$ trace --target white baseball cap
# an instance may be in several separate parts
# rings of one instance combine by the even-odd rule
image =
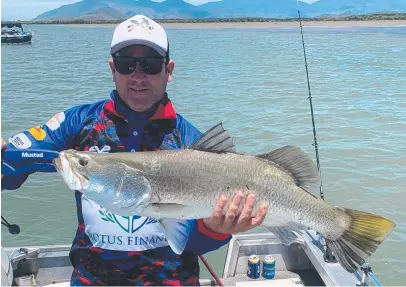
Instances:
[[[136,15],[124,21],[117,26],[114,32],[111,47],[111,55],[126,47],[134,45],[145,45],[155,50],[165,58],[167,55],[169,46],[168,43],[168,39],[165,30],[157,23],[151,19],[143,15]]]

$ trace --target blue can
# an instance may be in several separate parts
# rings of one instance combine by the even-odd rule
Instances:
[[[259,256],[255,255],[251,255],[248,259],[248,265],[247,276],[252,279],[258,279],[260,276],[260,260]]]
[[[266,279],[273,279],[275,276],[275,262],[276,264],[275,258],[271,255],[266,255],[263,260],[262,277]]]

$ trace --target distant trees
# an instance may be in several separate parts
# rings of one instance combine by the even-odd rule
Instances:
[[[352,15],[344,15],[338,16],[334,15],[330,15],[301,19],[304,21],[360,21],[383,20],[406,20],[406,13],[372,13],[374,14]],[[163,23],[211,23],[244,22],[292,22],[297,21],[297,18],[221,18],[205,18],[191,19],[185,18],[187,19],[154,19],[158,22]],[[109,20],[95,20],[75,19],[73,20],[58,20],[36,21],[2,21],[2,23],[19,22],[23,24],[118,24],[125,19]]]
[[[406,13],[375,13],[373,14],[356,15],[352,15],[337,17],[333,17],[332,20],[354,21],[358,21],[379,20],[406,20]],[[323,20],[329,20],[327,17]]]

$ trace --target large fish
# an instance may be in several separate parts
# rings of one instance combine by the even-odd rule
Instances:
[[[269,205],[268,213],[263,223],[284,243],[289,244],[301,230],[310,228],[322,234],[342,266],[349,272],[355,272],[375,250],[395,227],[395,223],[383,217],[361,211],[336,207],[307,192],[320,186],[319,173],[308,156],[297,147],[287,146],[265,154],[253,155],[236,153],[231,139],[220,123],[208,131],[191,146],[181,150],[166,150],[150,152],[99,154],[69,150],[61,152],[54,164],[63,177],[69,188],[79,191],[105,208],[119,215],[138,215],[156,218],[161,223],[169,244],[175,253],[180,254],[185,248],[190,228],[187,219],[203,218],[210,217],[217,200],[223,194],[231,200],[236,191],[243,191],[245,195],[253,192],[257,198],[253,214],[258,210],[260,203]]]

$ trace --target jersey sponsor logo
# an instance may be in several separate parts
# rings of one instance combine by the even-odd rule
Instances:
[[[158,247],[168,246],[167,240],[165,235],[161,234],[157,235],[139,236],[130,236],[118,235],[106,234],[87,232],[87,234],[95,246],[108,249],[124,251],[135,251],[151,249]]]
[[[23,133],[20,133],[10,138],[9,141],[12,144],[17,148],[22,149],[26,149],[31,147],[32,143],[28,137]]]
[[[54,131],[58,129],[64,121],[65,120],[65,116],[64,112],[60,112],[56,114],[46,123],[46,126],[52,131]]]
[[[121,246],[133,247],[137,246],[142,249],[148,249],[156,245],[160,246],[164,246],[168,244],[165,235],[161,234],[138,234],[137,231],[139,231],[144,227],[158,222],[153,218],[149,218],[138,216],[119,216],[103,208],[98,210],[101,219],[107,223],[115,225],[122,232],[117,232],[114,234],[105,234],[88,230],[87,234],[94,244],[107,244],[111,246],[116,245],[116,247]]]
[[[134,215],[132,216],[122,216],[112,213],[86,197],[82,194],[82,213],[85,226],[85,232],[88,236],[94,247],[98,247],[104,249],[124,251],[140,251],[168,246],[168,243],[163,230],[159,223],[153,218],[142,217]]]
[[[116,215],[113,213],[104,209],[100,209],[99,214],[101,215],[101,219],[107,222],[110,222],[117,225],[120,229],[128,233],[133,233],[137,231],[145,225],[146,225],[158,222],[153,218],[149,218],[138,216],[120,216]]]
[[[44,154],[42,153],[35,153],[23,152],[21,156],[23,157],[21,158],[43,158],[44,156]]]
[[[91,152],[102,153],[109,153],[111,149],[111,147],[107,145],[103,146],[100,150],[98,146],[93,146],[89,148],[90,153]]]
[[[28,130],[33,137],[37,140],[39,141],[43,140],[46,136],[46,132],[39,126],[34,126],[36,127],[33,127]]]

